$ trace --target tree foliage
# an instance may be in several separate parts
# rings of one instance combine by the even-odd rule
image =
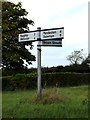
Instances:
[[[90,54],[88,54],[88,55],[84,61],[83,61],[81,65],[86,67],[90,67]]]
[[[31,42],[27,42],[19,43],[18,40],[18,34],[21,33],[29,32],[29,29],[28,24],[32,25],[35,23],[31,20],[28,20],[26,17],[28,13],[25,9],[22,8],[22,5],[20,1],[18,4],[11,3],[13,2],[3,1],[2,4],[2,54],[3,52],[2,57],[2,65],[1,63],[2,68],[11,69],[15,70],[18,69],[24,68],[24,60],[26,60],[27,64],[32,64],[32,61],[35,61],[35,56],[32,55],[25,47],[25,45],[30,46],[30,49],[34,48],[33,47],[32,43]],[[27,67],[26,65],[25,67]]]
[[[85,56],[83,53],[83,49],[80,50],[82,51],[78,50],[77,50],[71,53],[72,54],[67,56],[67,60],[69,60],[70,61],[72,65],[77,65],[81,63],[83,60],[84,62]]]

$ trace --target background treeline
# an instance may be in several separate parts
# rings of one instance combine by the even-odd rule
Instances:
[[[84,73],[90,73],[90,67],[88,66],[76,65],[78,66],[71,65],[67,65],[69,66],[64,66],[50,67],[42,67],[41,70],[42,68],[42,73],[53,73],[56,72],[54,73],[59,72],[71,72]],[[25,68],[27,69],[23,69],[19,70],[21,69],[18,70],[18,69],[14,71],[14,70],[5,69],[5,71],[3,68],[2,73],[3,76],[14,75],[18,73],[28,73],[26,74],[31,73],[36,73],[37,72],[37,68],[31,68],[29,69]]]
[[[48,87],[61,87],[72,86],[87,85],[90,83],[89,81],[90,79],[90,73],[78,73],[62,72],[57,72],[55,73],[42,73],[42,79],[41,83],[43,88]],[[2,77],[2,89],[5,90],[21,90],[32,89],[36,89],[37,87],[37,73],[32,73],[30,74],[17,74],[15,75]]]
[[[84,73],[89,73],[90,71],[90,67],[79,65],[75,66],[73,65],[70,65],[66,66],[65,67],[63,66],[52,67],[48,68],[49,67],[45,68],[42,68],[42,72],[48,73],[51,72],[73,72],[82,73],[86,72]]]

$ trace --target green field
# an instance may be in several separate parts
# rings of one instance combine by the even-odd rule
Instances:
[[[42,90],[42,98],[39,102],[36,98],[37,98],[36,90],[11,91],[4,91],[2,94],[2,117],[5,118],[88,118],[88,86],[79,86],[77,87],[71,87],[53,88],[46,88]]]

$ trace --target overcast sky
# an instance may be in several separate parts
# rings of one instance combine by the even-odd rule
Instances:
[[[41,63],[43,67],[49,67],[53,66],[64,65],[64,66],[70,64],[70,62],[65,58],[69,55],[75,50],[79,50],[83,49],[84,50],[83,52],[87,54],[88,54],[88,0],[9,0],[12,1],[15,3],[22,2],[22,7],[26,9],[27,12],[28,10],[28,19],[32,19],[33,20],[35,24],[34,26],[30,26],[30,31],[35,30],[38,28],[36,27],[41,27],[41,29],[45,29],[56,28],[64,27],[64,38],[62,41],[62,47],[42,47],[42,58]],[[33,43],[34,47],[31,52],[33,54],[37,57],[37,42]],[[38,61],[34,62],[33,63],[30,67],[37,67],[37,62]]]

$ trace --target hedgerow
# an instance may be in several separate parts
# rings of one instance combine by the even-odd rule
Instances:
[[[40,76],[42,76],[41,79],[42,77],[41,83],[42,87],[59,87],[74,86],[85,85],[89,84],[90,74],[90,73],[70,73],[70,72],[68,73],[64,72],[66,73],[61,73],[62,72],[58,73],[44,73]],[[13,76],[6,76],[2,77],[2,90],[10,90],[25,89],[36,89],[37,87],[37,75],[36,73],[33,73],[29,74],[17,74]]]

